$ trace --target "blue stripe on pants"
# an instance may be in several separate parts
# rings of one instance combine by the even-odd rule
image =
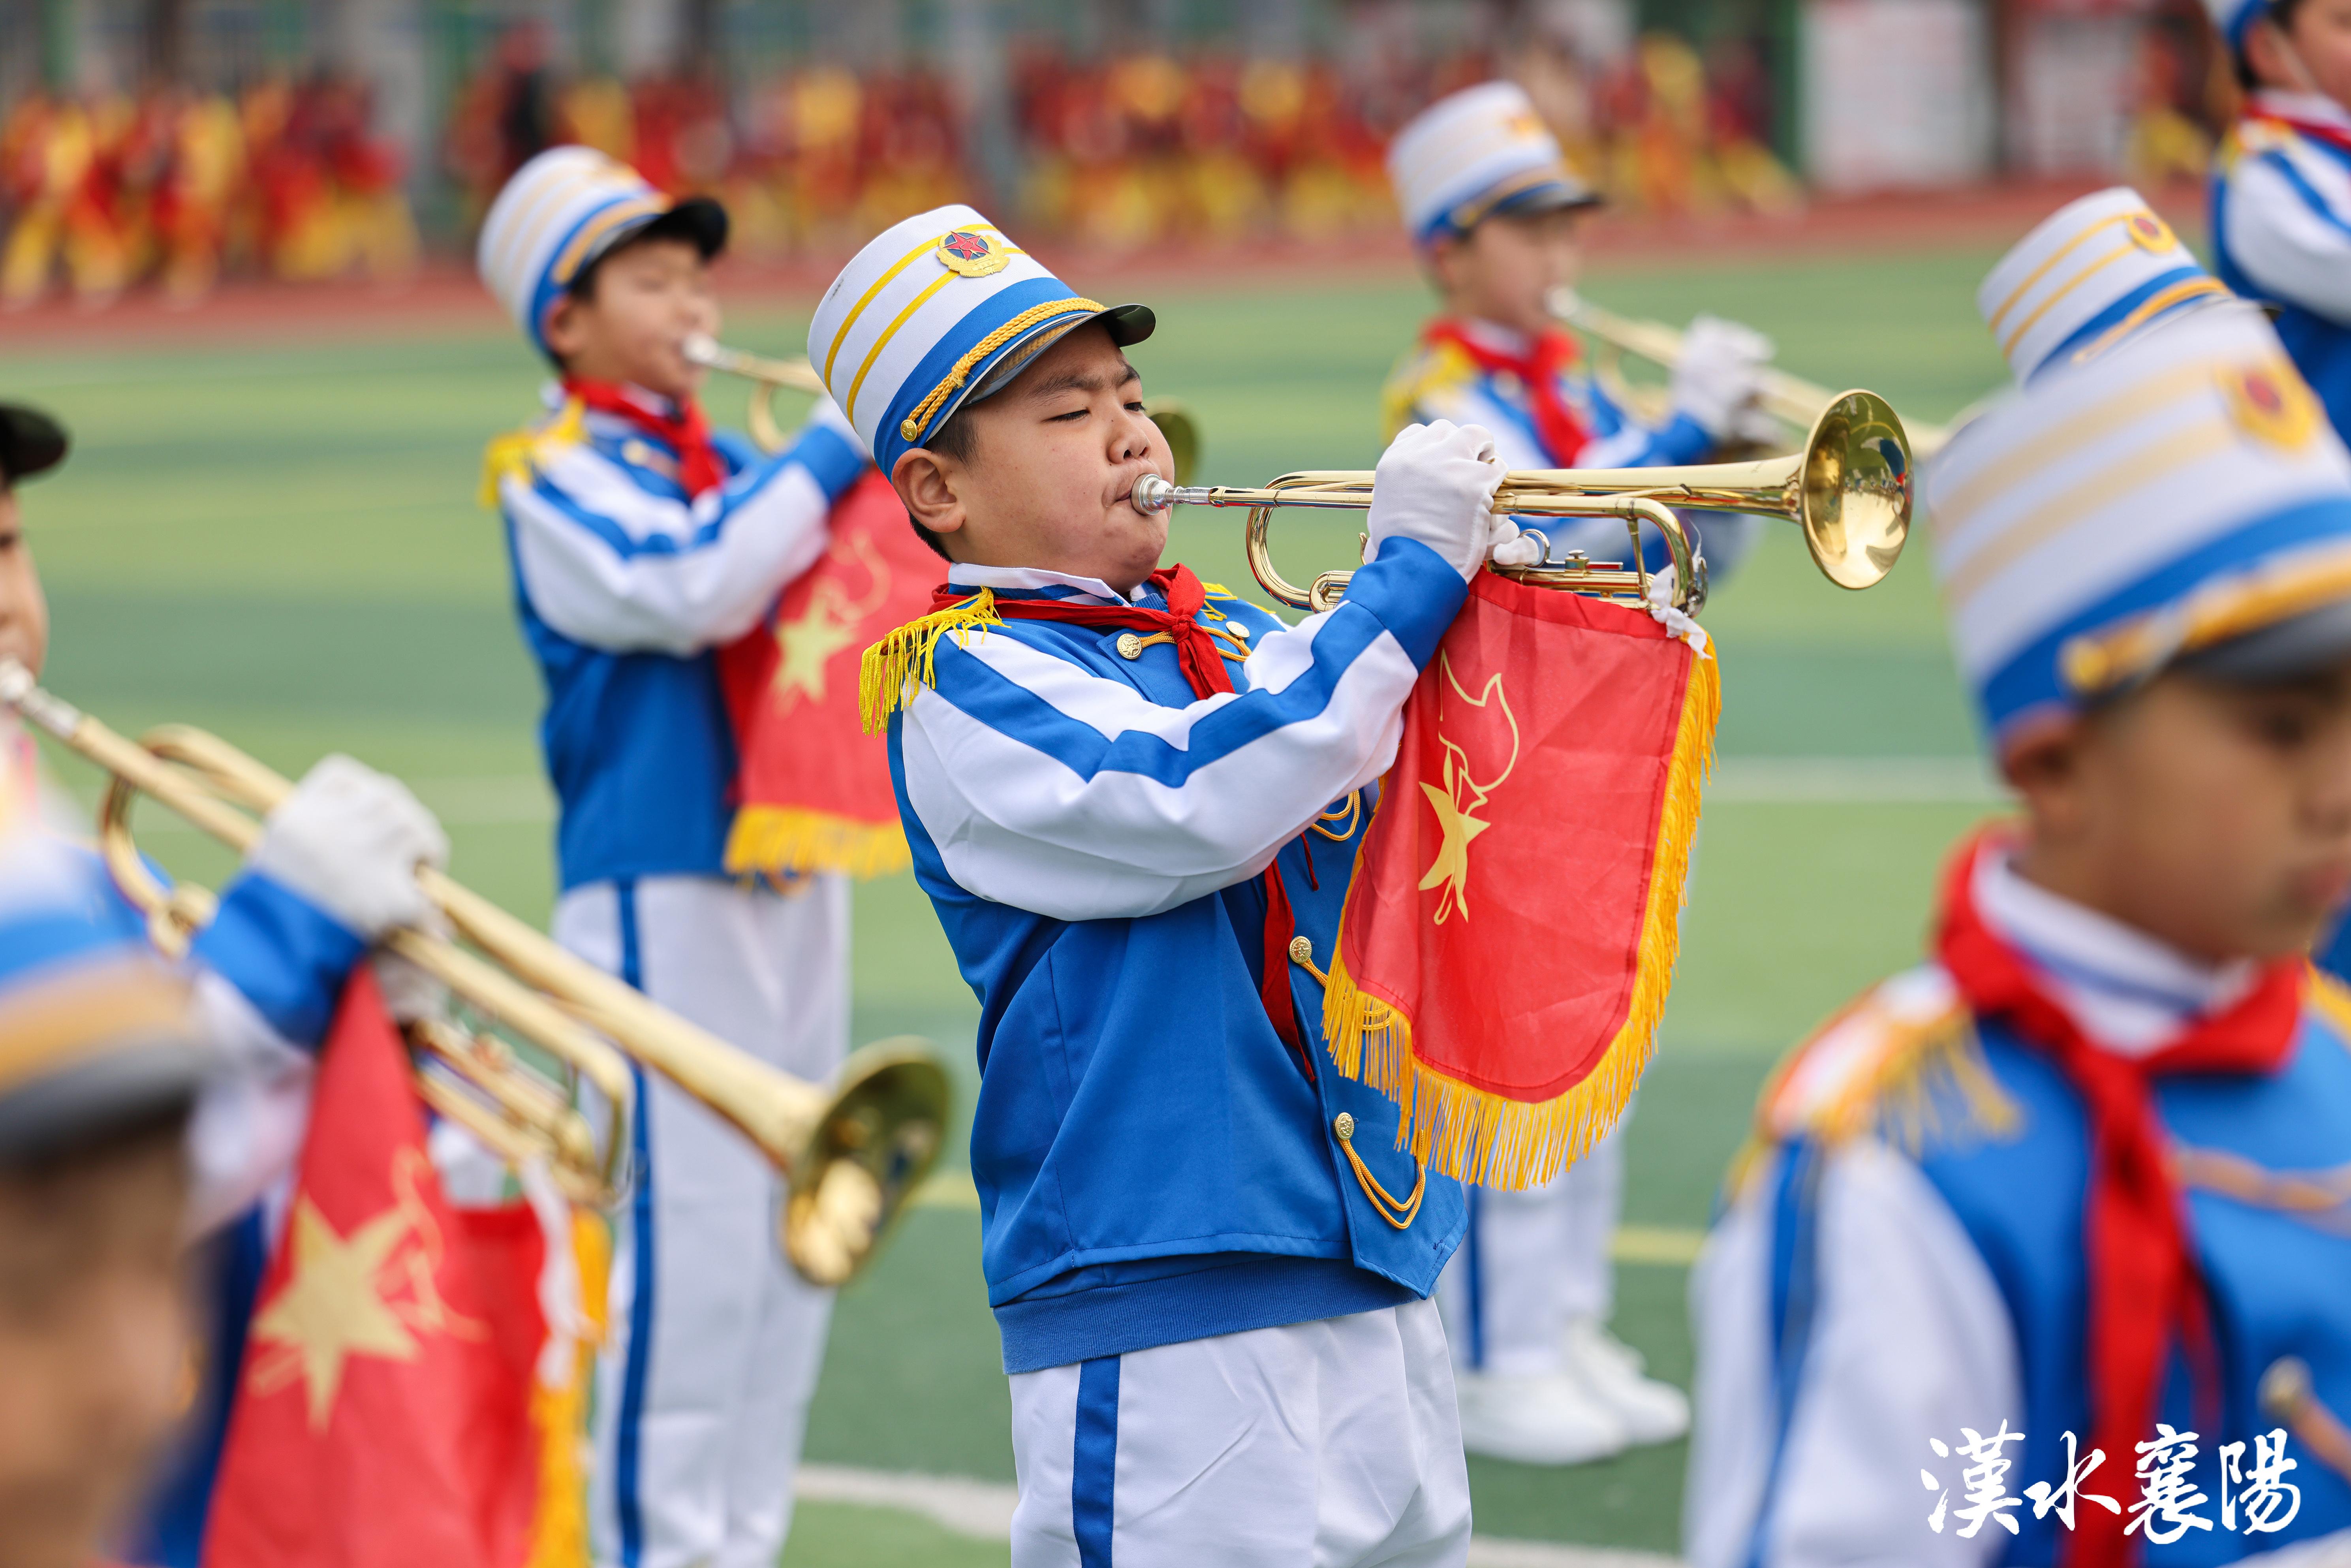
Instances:
[[[654,1288],[653,1178],[649,1150],[649,1087],[642,1070],[632,1064],[634,1103],[632,1131],[632,1192],[631,1202],[633,1290],[615,1452],[615,1504],[624,1568],[637,1568],[643,1554],[643,1527],[640,1492],[640,1429],[650,1355]],[[622,979],[638,989],[643,988],[634,882],[625,879],[615,883]]]
[[[1482,1220],[1482,1190],[1477,1186],[1466,1186],[1464,1190],[1468,1209],[1468,1223],[1465,1232],[1464,1276],[1468,1325],[1468,1361],[1471,1367],[1482,1371],[1486,1363],[1484,1295],[1481,1250],[1479,1241]]]
[[[1113,1536],[1117,1429],[1121,1359],[1115,1355],[1081,1363],[1074,1424],[1072,1489],[1073,1530],[1080,1551],[1081,1568],[1113,1568]]]

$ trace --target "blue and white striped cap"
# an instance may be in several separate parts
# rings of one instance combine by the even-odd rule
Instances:
[[[1601,199],[1567,164],[1556,138],[1544,124],[1525,91],[1513,82],[1494,81],[1451,94],[1424,110],[1403,128],[1391,143],[1387,163],[1397,204],[1416,243],[1426,245],[1442,236],[1466,235],[1479,221],[1494,213],[1593,205]]]
[[[477,245],[476,268],[484,283],[543,354],[549,350],[543,334],[549,310],[585,268],[620,243],[666,219],[709,258],[724,247],[728,225],[724,208],[708,197],[671,198],[631,168],[590,148],[565,145],[541,152],[517,170],[497,195],[486,216]]]
[[[1148,307],[1130,304],[1107,308],[1073,291],[975,209],[956,204],[903,220],[869,243],[841,272],[818,305],[807,339],[810,361],[886,476],[901,455],[933,436],[964,403],[999,390],[1036,354],[1075,327],[1100,319],[1121,347],[1148,338],[1156,321]]]
[[[2351,457],[2257,308],[2205,310],[2160,332],[2131,338],[2094,361],[2053,371],[1966,426],[1928,468],[1925,490],[1935,562],[1960,671],[1978,699],[1995,750],[2003,753],[2043,721],[2061,719],[2186,657],[2237,646],[2351,599]]]
[[[185,978],[156,955],[142,923],[112,890],[99,858],[25,821],[0,831],[0,1166],[44,1157],[190,1100],[215,1065],[194,1021]]]
[[[2253,20],[2267,12],[2267,0],[2206,0],[2207,8],[2216,27],[2234,53],[2241,57],[2246,34]]]
[[[2062,363],[2095,357],[2147,326],[2232,295],[2200,266],[2186,246],[2135,190],[2119,185],[2074,201],[2042,222],[1995,265],[1979,290],[1978,306],[2020,383]]]

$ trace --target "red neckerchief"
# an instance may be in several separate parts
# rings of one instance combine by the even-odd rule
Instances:
[[[1468,333],[1458,321],[1441,317],[1425,329],[1424,340],[1432,346],[1449,345],[1458,349],[1487,373],[1509,371],[1525,386],[1538,437],[1551,461],[1557,466],[1573,466],[1590,437],[1584,423],[1560,393],[1561,375],[1576,363],[1580,354],[1575,338],[1562,328],[1552,327],[1535,337],[1527,354],[1520,356],[1501,352]]]
[[[2085,1220],[2089,1274],[2086,1338],[2092,1414],[2090,1443],[2130,1475],[2137,1444],[2149,1439],[2169,1347],[2179,1333],[2203,1392],[2215,1386],[2216,1356],[2184,1205],[2167,1164],[2167,1136],[2151,1093],[2151,1077],[2187,1072],[2267,1073],[2283,1067],[2297,1033],[2306,963],[2299,956],[2269,964],[2245,995],[2224,1011],[2198,1020],[2169,1045],[2146,1058],[2128,1059],[2093,1045],[2071,1014],[2048,993],[2028,962],[1989,927],[1973,903],[1973,884],[1980,858],[2007,848],[2009,832],[1995,826],[1964,842],[1947,866],[1938,944],[1939,960],[1975,1014],[2001,1019],[2061,1069],[2081,1095],[2089,1123],[2092,1163]],[[2123,1519],[2093,1510],[2071,1537],[2064,1559],[2074,1568],[2114,1568],[2128,1560]]]
[[[2284,111],[2257,94],[2244,111],[2243,119],[2264,120],[2285,126],[2301,135],[2326,143],[2341,152],[2351,154],[2351,129],[2340,123],[2307,119]]]
[[[1119,628],[1172,637],[1184,673],[1197,697],[1235,691],[1217,640],[1196,618],[1205,602],[1205,588],[1189,568],[1180,564],[1154,572],[1147,582],[1164,595],[1169,607],[1164,611],[1138,605],[1112,605],[1061,600],[996,597],[994,608],[1003,618],[1052,621],[1094,628]],[[1266,904],[1260,1001],[1280,1039],[1294,1052],[1308,1081],[1315,1080],[1315,1068],[1298,1025],[1289,986],[1290,947],[1295,933],[1294,916],[1277,864],[1270,862],[1263,874]],[[935,609],[945,609],[968,601],[972,591],[947,584],[935,593]]]
[[[563,383],[565,392],[590,409],[628,420],[642,430],[668,443],[677,453],[678,480],[691,499],[722,485],[726,476],[725,467],[710,438],[708,423],[697,402],[690,399],[681,402],[674,415],[663,415],[624,389],[615,384],[568,377]]]

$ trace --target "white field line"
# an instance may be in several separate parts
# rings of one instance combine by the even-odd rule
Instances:
[[[878,1471],[843,1467],[804,1465],[797,1472],[795,1490],[799,1500],[888,1508],[918,1514],[957,1534],[986,1540],[1008,1540],[1018,1492],[1010,1486],[955,1477]],[[1651,1553],[1477,1537],[1471,1543],[1468,1560],[1472,1568],[1679,1568],[1677,1560]]]
[[[2002,789],[1976,758],[1942,757],[1732,757],[1718,758],[1706,789],[1706,804],[1764,805],[1849,804],[1874,805],[1991,803],[2006,798]],[[543,824],[554,819],[554,799],[545,781],[535,775],[426,779],[412,781],[417,795],[449,828],[468,828]],[[156,811],[141,831],[194,831],[167,812]]]

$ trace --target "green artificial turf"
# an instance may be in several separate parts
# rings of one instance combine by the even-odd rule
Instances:
[[[207,724],[287,769],[339,748],[409,777],[452,821],[457,874],[520,914],[542,919],[551,901],[550,835],[534,750],[538,685],[514,628],[501,531],[475,500],[483,441],[532,414],[540,371],[509,336],[435,329],[312,342],[13,352],[0,338],[0,396],[45,402],[72,424],[78,447],[68,468],[24,494],[57,621],[49,685],[122,728],[173,718]],[[1981,807],[1880,802],[1787,804],[1720,800],[1707,811],[1676,991],[1630,1134],[1629,1221],[1698,1228],[1771,1057],[1861,986],[1915,957],[1940,854]],[[1869,594],[1842,593],[1813,573],[1791,528],[1779,527],[1707,612],[1724,662],[1723,758],[1967,757],[1974,737],[1948,657],[1923,550]],[[1207,278],[1152,292],[1161,333],[1133,351],[1152,392],[1182,396],[1205,423],[1208,479],[1255,484],[1290,468],[1369,465],[1377,455],[1376,385],[1426,310],[1412,279],[1246,289]],[[1006,1393],[978,1269],[977,1214],[940,1207],[914,1213],[887,1255],[842,1301],[809,1431],[812,1460],[1010,1480]],[[1944,418],[1998,382],[2002,370],[1970,305],[1989,255],[1601,267],[1588,291],[1621,311],[1681,319],[1701,308],[1751,321],[1777,338],[1788,368],[1834,384],[1870,385],[1917,417]],[[1678,1529],[1680,1445],[1567,1473],[1474,1462],[1479,1527],[1499,1534],[1671,1549]],[[860,891],[853,977],[859,1038],[915,1030],[938,1039],[968,1078],[976,1010],[919,893],[903,877]],[[902,1514],[831,1503],[807,1506],[785,1562],[798,1568],[895,1563],[1002,1563],[1005,1552]],[[1663,1376],[1687,1380],[1683,1270],[1645,1264],[1619,1270],[1619,1330]],[[1249,590],[1235,513],[1179,513],[1173,552],[1228,585]],[[1326,517],[1280,525],[1279,559],[1293,580],[1346,559],[1356,522]],[[773,308],[740,310],[727,336],[766,352],[797,348],[805,316]],[[149,841],[174,867],[216,876],[224,862],[184,832]],[[714,394],[722,418],[741,405],[737,388]]]

